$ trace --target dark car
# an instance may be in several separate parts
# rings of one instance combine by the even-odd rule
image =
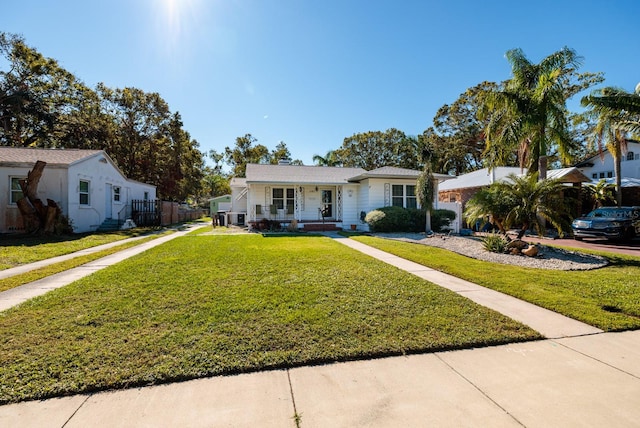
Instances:
[[[605,238],[613,240],[630,239],[640,235],[640,207],[602,207],[594,210],[585,216],[576,219],[571,223],[575,240],[581,240],[584,238]]]

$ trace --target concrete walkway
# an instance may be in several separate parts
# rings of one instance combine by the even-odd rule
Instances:
[[[565,317],[550,316],[547,311],[501,295],[496,295],[481,287],[406,261],[348,239],[336,238],[340,242],[462,294],[481,304],[500,310],[554,339],[493,347],[315,366],[231,376],[223,376],[150,387],[75,396],[0,406],[0,427],[184,427],[395,427],[399,426],[540,427],[558,426],[619,427],[640,426],[640,331],[600,334]],[[132,254],[120,253],[95,262],[98,269]]]

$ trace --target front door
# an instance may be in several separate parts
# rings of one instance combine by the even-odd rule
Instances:
[[[112,217],[112,185],[110,184],[106,184],[105,193],[105,218],[107,219],[111,219]]]
[[[321,190],[321,204],[322,216],[326,218],[333,218],[333,207],[332,190]]]

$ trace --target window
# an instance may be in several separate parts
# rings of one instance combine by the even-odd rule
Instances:
[[[417,208],[417,200],[416,196],[415,189],[416,186],[412,185],[407,185],[406,188],[406,208]]]
[[[90,200],[89,199],[89,181],[81,180],[79,182],[79,201],[80,205],[89,205]]]
[[[20,186],[19,181],[19,180],[23,178],[17,177],[11,177],[10,196],[10,203],[12,204],[16,204],[18,200],[22,199],[23,197],[23,193]]]
[[[599,174],[599,178],[605,178],[605,174],[604,172],[600,172]]]
[[[293,188],[274,188],[272,191],[272,202],[276,209],[286,209],[286,213],[293,214],[294,208],[294,193],[295,193]]]
[[[149,200],[149,192],[145,191],[144,193],[143,200]]]
[[[630,151],[627,154],[627,160],[630,161],[634,160],[634,152]]]
[[[407,208],[417,208],[417,200],[415,192],[415,185],[392,185],[392,206],[395,206]]]
[[[404,186],[400,185],[393,185],[392,188],[392,206],[394,206],[403,207],[404,205],[404,193],[403,195]]]
[[[121,198],[121,187],[117,186],[114,186],[113,189],[113,198],[114,202],[120,202]]]
[[[613,173],[612,171],[608,171],[607,174],[607,178],[611,178],[613,177]]]
[[[593,173],[592,175],[592,179],[596,179],[598,178],[598,174],[597,173]]]

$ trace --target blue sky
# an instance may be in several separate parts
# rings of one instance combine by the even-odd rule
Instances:
[[[100,81],[113,88],[134,87],[150,92],[158,92],[183,119],[185,129],[199,142],[202,152],[234,145],[236,137],[250,133],[271,150],[282,140],[288,145],[293,157],[312,165],[312,156],[340,147],[344,138],[360,132],[397,128],[410,135],[420,134],[430,125],[438,107],[456,100],[460,93],[482,81],[502,81],[511,75],[504,53],[511,48],[521,48],[534,63],[567,45],[585,58],[580,71],[605,72],[605,85],[632,91],[640,80],[640,34],[637,30],[640,1],[581,1],[543,0],[532,2],[497,1],[255,0],[24,0],[4,2],[0,16],[0,31],[22,34],[29,45],[55,60],[93,88]],[[577,101],[569,105],[578,110]]]

